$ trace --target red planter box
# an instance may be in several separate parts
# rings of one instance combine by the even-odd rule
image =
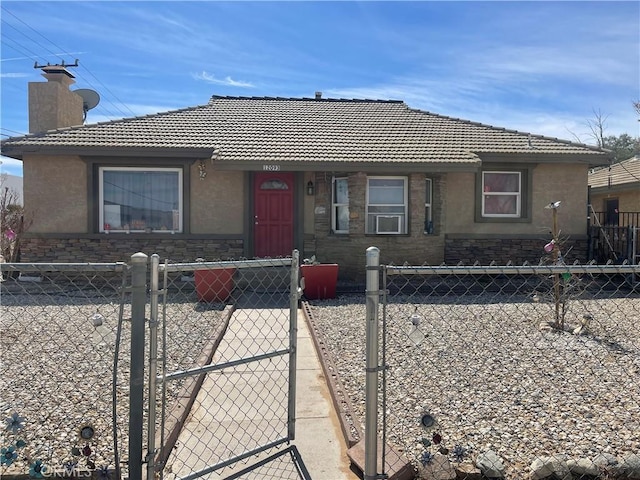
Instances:
[[[304,296],[308,299],[318,299],[335,298],[336,294],[336,288],[338,273],[338,264],[319,264],[315,265],[301,265],[301,273],[304,280]]]
[[[195,284],[198,301],[211,303],[216,301],[225,302],[229,297],[234,288],[234,283],[233,279],[236,268],[219,268],[210,270],[195,270],[194,274],[195,280]]]

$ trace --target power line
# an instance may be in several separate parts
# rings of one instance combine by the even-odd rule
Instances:
[[[41,44],[37,41],[32,38],[23,31],[19,30],[9,23],[5,21],[4,23],[8,26],[15,30],[22,35],[32,42],[43,48],[48,52],[53,55],[61,59],[63,59],[61,55],[54,52],[44,45]],[[8,10],[4,7],[0,7],[7,13],[15,18],[20,22],[49,42],[56,47],[61,50],[63,50],[53,42],[52,42],[45,37],[39,32],[33,28],[14,14]]]
[[[619,162],[618,165],[624,169],[629,175],[635,179],[640,181],[640,178],[638,177],[628,169],[626,167],[622,162]]]
[[[54,56],[64,61],[61,54],[53,52],[45,46],[22,31],[17,29],[4,20],[4,23],[12,28],[32,42],[40,46],[50,53]],[[25,22],[9,11],[4,7],[1,8],[23,24],[59,49],[64,50]],[[126,113],[114,104],[107,98],[106,101],[112,105],[122,116],[126,116]],[[101,105],[101,109],[105,110],[107,116],[113,117],[117,116]],[[95,86],[89,81],[86,82],[95,89]],[[41,56],[32,52],[36,58]],[[16,43],[17,43],[14,39],[8,39]],[[77,75],[82,79],[82,75]],[[67,55],[72,56],[68,52]]]
[[[66,50],[62,48],[14,14],[7,9],[6,7],[2,6],[2,9],[21,23],[58,49],[64,52],[66,55],[71,56]],[[136,114],[123,102],[102,82],[86,67],[82,66],[83,69],[88,73],[114,98],[127,109],[132,116],[136,116]],[[6,20],[5,23],[13,28],[31,41],[42,47],[51,54],[63,60],[62,56],[52,51],[45,46],[9,24]],[[107,102],[111,104],[122,116],[126,117],[128,114],[121,109],[107,98]],[[96,88],[91,82],[85,79],[91,87]],[[84,78],[80,75],[81,78]]]
[[[20,44],[16,41],[14,39],[10,38],[5,34],[2,39],[2,42],[5,43],[9,41],[15,44],[19,45],[20,48],[15,47],[17,46],[7,45],[12,49],[28,57],[37,59],[40,55],[29,49],[25,46]],[[7,26],[15,30],[20,33],[23,33],[18,30],[12,25],[4,22]],[[20,50],[24,48],[25,50]],[[24,53],[25,51],[29,53]]]
[[[1,131],[2,130],[16,134],[20,136],[24,135],[24,133],[23,132],[19,132],[14,130],[8,129],[4,127],[0,127]],[[7,136],[11,136],[12,135],[4,134],[3,132],[3,135]]]

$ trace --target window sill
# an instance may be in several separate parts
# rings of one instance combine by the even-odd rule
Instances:
[[[475,223],[531,223],[531,219],[526,217],[483,217],[479,216],[475,218]]]

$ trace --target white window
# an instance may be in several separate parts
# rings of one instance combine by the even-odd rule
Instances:
[[[407,233],[407,177],[369,177],[367,187],[367,221],[366,232],[372,234],[402,234]]]
[[[99,171],[99,232],[182,232],[183,205],[182,200],[182,170],[178,168],[114,167],[102,167]]]
[[[493,217],[516,218],[521,216],[521,208],[522,180],[520,172],[497,171],[484,171],[482,174],[482,217]]]
[[[348,180],[346,177],[334,177],[332,181],[332,229],[334,233],[349,233],[349,203]]]
[[[433,191],[433,183],[431,178],[427,178],[425,184],[425,230],[424,228],[425,233],[430,234],[434,233],[432,213]]]

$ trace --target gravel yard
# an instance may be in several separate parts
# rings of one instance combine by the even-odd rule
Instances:
[[[387,415],[387,440],[418,466],[427,454],[446,447],[450,460],[471,463],[480,452],[495,451],[505,463],[507,479],[524,479],[534,458],[542,455],[565,454],[572,458],[592,458],[600,454],[640,453],[640,295],[623,291],[588,293],[570,301],[566,319],[572,327],[589,318],[589,326],[580,334],[540,328],[553,317],[553,303],[520,293],[464,291],[460,294],[389,294],[386,310],[380,305],[380,318],[386,313]],[[0,430],[3,463],[0,474],[27,473],[37,459],[57,469],[73,464],[114,467],[112,381],[119,317],[123,317],[116,388],[116,413],[120,462],[126,461],[129,390],[130,309],[126,301],[122,314],[117,290],[77,289],[62,285],[49,290],[35,286],[30,293],[9,290],[3,284],[0,313],[0,412],[7,427]],[[353,407],[356,422],[365,423],[365,312],[364,294],[308,302],[315,326],[331,356]],[[225,325],[222,305],[199,305],[192,289],[172,293],[167,303],[167,372],[194,366],[200,354]],[[182,385],[180,381],[168,383],[168,412]],[[90,425],[96,435],[88,440],[80,438],[80,429]],[[427,428],[420,424],[424,414],[431,414],[436,424]],[[464,453],[458,460],[452,454],[453,450]]]
[[[472,462],[478,453],[493,449],[505,462],[507,478],[520,479],[528,475],[530,464],[537,456],[567,454],[570,458],[593,458],[601,452],[617,456],[629,453],[640,453],[640,299],[637,293],[610,299],[571,300],[566,321],[576,324],[586,315],[592,317],[587,334],[541,330],[540,324],[553,318],[553,304],[537,303],[525,295],[471,295],[453,298],[451,296],[390,296],[387,311],[386,364],[390,366],[387,373],[387,440],[418,466],[426,453],[436,453],[442,446],[448,449],[452,462],[458,460],[451,455],[456,445],[464,448],[461,461]],[[315,326],[331,354],[341,380],[353,406],[354,414],[363,425],[365,412],[365,304],[363,295],[309,302]],[[417,346],[412,339],[420,339],[422,335],[411,334],[411,315],[415,313],[424,338]],[[434,426],[427,428],[420,425],[423,414],[428,413],[436,420]]]
[[[37,459],[54,470],[75,465],[80,469],[90,465],[113,468],[115,459],[112,430],[112,380],[121,297],[114,292],[56,289],[28,295],[3,291],[0,315],[0,413],[4,422],[0,434],[0,446],[5,454],[15,451],[15,458],[2,464],[0,474],[27,473]],[[193,293],[189,292],[169,299],[167,306],[167,371],[194,366],[203,349],[219,332],[224,323],[222,306],[208,308],[198,304]],[[128,442],[127,434],[129,399],[130,345],[130,307],[124,305],[116,393],[116,412],[120,462],[126,461]],[[168,382],[167,393],[169,411],[181,387],[181,382]],[[78,435],[83,426],[92,427],[96,435],[87,441]],[[15,430],[6,427],[9,417],[15,420]],[[102,324],[96,327],[93,319],[97,313]]]

